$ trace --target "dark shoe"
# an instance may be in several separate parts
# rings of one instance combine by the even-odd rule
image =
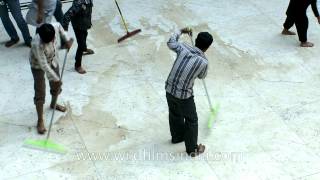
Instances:
[[[94,54],[94,51],[91,49],[86,49],[83,53],[83,55],[89,55]]]
[[[27,42],[29,43],[25,43],[26,46],[30,48],[31,48],[31,42]]]
[[[11,40],[5,43],[5,45],[7,48],[11,47],[19,42],[19,39],[13,40],[15,39],[11,39]]]
[[[75,67],[75,70],[80,74],[85,74],[86,72],[81,66],[79,67]]]
[[[183,138],[179,139],[175,138],[172,138],[171,142],[173,143],[171,144],[177,144],[185,141],[184,140]]]
[[[196,150],[195,151],[195,152],[188,153],[189,156],[194,157],[198,156],[203,153],[204,153],[205,149],[205,146],[201,144],[199,144]]]

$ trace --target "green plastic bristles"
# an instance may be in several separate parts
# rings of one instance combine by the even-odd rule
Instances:
[[[216,119],[220,106],[218,103],[214,108],[211,109],[211,113],[209,118],[208,121],[208,128],[210,128],[211,130],[213,123],[213,121]]]
[[[26,140],[23,145],[29,148],[35,149],[42,150],[50,152],[54,152],[56,153],[63,154],[67,153],[66,147],[65,149],[62,145],[57,144],[50,140]]]

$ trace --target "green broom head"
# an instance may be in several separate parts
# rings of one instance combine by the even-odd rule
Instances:
[[[65,149],[62,145],[57,144],[50,140],[27,140],[24,142],[24,146],[29,148],[41,150],[45,151],[52,152],[60,154],[64,154],[67,153],[66,147]]]
[[[219,111],[220,106],[221,105],[217,104],[212,108],[211,107],[211,111],[210,116],[208,122],[208,128],[212,129],[210,128],[212,128],[213,121],[216,119],[218,111]]]

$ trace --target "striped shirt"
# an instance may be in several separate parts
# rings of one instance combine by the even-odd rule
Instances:
[[[177,53],[177,57],[175,61],[171,71],[166,82],[166,87],[165,85],[166,92],[170,94],[179,99],[187,99],[193,96],[193,88],[194,82],[197,77],[203,80],[206,76],[208,67],[208,61],[203,52],[199,49],[190,45],[185,43],[181,43],[178,41],[181,35],[180,31],[173,34],[169,40],[167,44],[170,49]]]

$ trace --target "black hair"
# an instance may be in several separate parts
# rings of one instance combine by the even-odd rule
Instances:
[[[37,29],[37,33],[38,32],[41,39],[44,43],[48,43],[52,41],[54,39],[55,35],[55,31],[54,27],[50,24],[46,24],[46,23],[42,25]]]
[[[200,32],[197,37],[195,41],[195,46],[202,50],[205,50],[209,48],[213,41],[213,38],[211,34],[207,32]]]

